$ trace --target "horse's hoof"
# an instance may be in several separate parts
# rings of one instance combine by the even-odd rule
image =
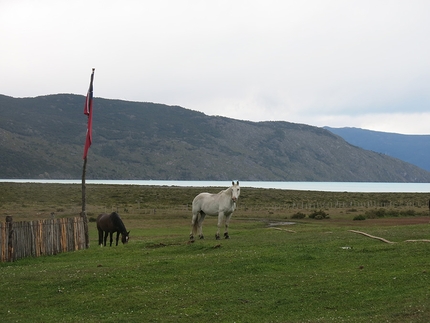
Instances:
[[[229,239],[230,238],[227,232],[224,233],[224,238],[227,239]]]
[[[220,237],[217,233],[215,236],[216,240],[220,240]]]
[[[191,240],[189,241],[194,241],[194,236],[192,235],[190,235],[189,239]]]
[[[205,236],[201,235],[199,237],[200,240],[204,239],[204,237]]]

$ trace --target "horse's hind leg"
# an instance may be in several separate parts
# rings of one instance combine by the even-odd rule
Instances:
[[[103,242],[104,242],[104,246],[106,246],[107,238],[107,237],[109,233],[107,232],[105,232]]]
[[[200,211],[200,217],[198,217],[198,227],[199,237],[200,239],[204,239],[204,237],[202,229],[202,224],[205,218],[206,214],[202,211]]]
[[[191,224],[190,236],[190,240],[193,241],[194,239],[194,234],[197,234],[198,218],[198,212],[196,213],[193,212]]]
[[[98,232],[98,240],[99,246],[103,246],[103,231],[99,229]]]

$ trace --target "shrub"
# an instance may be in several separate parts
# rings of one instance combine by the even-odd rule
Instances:
[[[291,219],[302,219],[306,217],[306,215],[305,214],[301,212],[298,212],[294,214],[291,217]]]
[[[313,211],[309,216],[309,218],[320,220],[323,219],[328,219],[330,218],[326,212],[322,210],[318,210],[320,211]]]
[[[359,215],[357,216],[356,216],[352,219],[355,220],[364,220],[367,218],[363,215]]]
[[[382,208],[378,209],[375,209],[369,210],[365,212],[365,217],[369,219],[372,219],[384,217],[386,214],[386,210]]]
[[[386,212],[386,216],[391,217],[398,217],[400,215],[399,211],[392,209],[391,209]]]
[[[369,219],[372,219],[386,217],[400,217],[398,216],[408,217],[420,215],[419,213],[412,209],[397,211],[399,210],[390,209],[386,210],[386,209],[381,208],[379,209],[375,209],[366,211],[365,213],[365,217]]]
[[[400,212],[400,215],[403,216],[415,216],[417,215],[415,211],[416,210],[409,209],[411,210],[404,210]]]

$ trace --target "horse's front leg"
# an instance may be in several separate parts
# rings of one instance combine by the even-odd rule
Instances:
[[[116,240],[116,246],[118,246],[119,236],[120,235],[119,231],[117,231]]]
[[[232,214],[230,214],[226,216],[225,227],[224,237],[225,239],[229,239],[228,229],[230,220]]]
[[[219,212],[218,217],[217,232],[215,236],[216,240],[219,240],[220,238],[220,231],[224,217],[224,212]]]
[[[112,246],[113,238],[113,232],[110,232],[110,246]]]

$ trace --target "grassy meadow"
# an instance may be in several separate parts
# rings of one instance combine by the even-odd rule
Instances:
[[[223,188],[195,188],[112,185],[87,185],[87,204],[90,232],[90,249],[44,257],[22,259],[13,263],[0,263],[0,317],[3,322],[400,322],[430,322],[430,242],[420,241],[430,239],[429,195],[420,193],[341,193],[242,188],[238,206],[231,220],[229,231],[231,240],[215,240],[217,218],[207,216],[203,226],[206,239],[188,242],[191,216],[190,205],[194,196],[202,191],[217,192]],[[64,184],[30,184],[0,183],[0,216],[12,215],[15,221],[49,218],[53,212],[57,218],[75,216],[81,212],[81,186]],[[117,211],[130,231],[130,243],[116,247],[98,247],[94,220],[99,213]],[[349,231],[355,230],[386,239],[394,243],[388,243]]]

